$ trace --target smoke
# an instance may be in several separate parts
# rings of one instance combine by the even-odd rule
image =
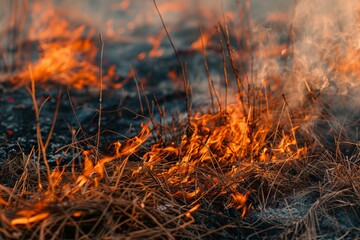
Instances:
[[[341,96],[348,95],[352,90],[360,93],[358,88],[360,84],[359,75],[360,72],[355,67],[359,59],[358,52],[360,47],[358,9],[358,3],[354,0],[345,1],[337,0],[304,0],[299,2],[296,8],[296,14],[294,20],[294,55],[291,82],[289,85],[289,95],[293,95],[292,104],[296,105],[299,100],[304,98],[304,89],[324,93],[335,93]]]
[[[272,17],[268,14],[274,11],[277,17],[285,15],[285,21],[294,26],[294,51],[290,66],[286,66],[289,74],[285,76],[286,86],[285,93],[291,106],[295,107],[301,105],[308,90],[316,91],[327,94],[335,94],[353,100],[351,105],[357,107],[360,99],[359,80],[360,59],[359,55],[360,43],[359,18],[359,5],[356,0],[299,0],[295,8],[296,14],[292,18],[292,13],[294,2],[286,0],[251,0],[251,12],[254,22],[253,39],[258,45],[259,52],[255,59],[257,74],[256,80],[260,82],[269,75],[282,74],[282,63],[276,63],[276,59],[267,57],[266,49],[275,49],[280,39],[286,37],[288,31],[276,32],[280,29],[270,30],[262,25]],[[22,1],[17,0],[18,8],[27,2],[27,14],[24,38],[36,39],[40,36],[51,38],[50,34],[60,34],[52,38],[66,37],[66,34],[72,35],[72,29],[63,30],[60,16],[65,16],[69,22],[70,28],[85,26],[93,28],[95,33],[102,33],[105,38],[114,39],[114,42],[124,39],[128,41],[143,41],[150,36],[155,36],[164,31],[152,1],[136,0],[74,1],[71,0],[34,1]],[[233,12],[233,20],[237,22],[238,11],[236,1],[200,0],[173,1],[157,0],[157,4],[171,34],[174,35],[185,27],[197,29],[199,18],[203,25],[215,26],[222,17],[224,12]],[[13,13],[14,5],[4,2],[0,11],[0,16],[4,16],[9,21],[13,19],[9,13]],[[10,24],[0,22],[0,30],[4,30]],[[182,44],[175,36],[173,40],[178,47]],[[191,38],[196,39],[200,34],[196,31],[187,33],[197,35]],[[44,34],[49,30],[49,35]]]
[[[162,30],[162,25],[152,0],[114,0],[92,1],[53,0],[52,5],[56,7],[57,11],[63,14],[67,14],[72,19],[94,27],[100,32],[105,32],[111,28],[115,34],[131,35],[135,34],[140,35],[146,35],[148,30],[158,31]],[[168,0],[155,0],[156,3],[169,29],[191,25],[198,28],[198,19],[206,19],[211,25],[220,19],[223,9],[225,12],[234,8],[236,5],[234,1],[200,0],[196,1],[188,0],[166,1]]]
[[[338,0],[301,0],[296,7],[296,13],[294,17],[294,51],[292,60],[292,64],[289,68],[287,85],[285,92],[292,107],[299,107],[303,106],[309,96],[318,100],[318,105],[312,105],[313,111],[326,112],[332,117],[325,122],[317,121],[314,126],[324,131],[320,134],[329,134],[327,138],[331,137],[339,133],[346,135],[346,139],[356,140],[357,136],[357,121],[359,117],[360,101],[360,38],[359,3],[355,0],[342,1]]]

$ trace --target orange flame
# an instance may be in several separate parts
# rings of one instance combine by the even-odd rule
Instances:
[[[18,212],[18,215],[22,215],[22,217],[19,217],[11,220],[10,223],[12,225],[26,225],[37,222],[41,221],[47,218],[50,214],[49,212],[45,212],[37,213],[31,210],[24,210]]]
[[[287,159],[288,156],[299,157],[304,153],[304,148],[299,148],[295,137],[296,127],[290,130],[290,134],[284,134],[277,142],[276,147],[267,145],[266,137],[270,129],[266,124],[257,126],[255,130],[251,130],[246,118],[240,109],[237,104],[227,106],[228,112],[224,113],[197,115],[192,119],[188,133],[182,137],[179,147],[172,146],[164,147],[158,144],[151,145],[151,150],[142,157],[145,159],[144,165],[150,170],[155,172],[157,176],[166,179],[168,185],[175,186],[181,186],[181,189],[171,194],[173,197],[188,200],[199,198],[203,193],[207,191],[206,184],[197,186],[194,191],[194,186],[197,182],[196,177],[196,169],[202,167],[211,166],[217,169],[226,176],[224,180],[214,179],[218,184],[223,183],[221,194],[226,195],[229,191],[234,192],[230,194],[232,199],[228,206],[232,206],[242,211],[243,217],[248,209],[247,202],[249,192],[241,193],[236,190],[238,185],[233,182],[240,184],[244,180],[242,172],[246,167],[250,167],[253,161],[267,161],[281,159]],[[166,159],[177,159],[165,169],[158,169],[154,166],[160,165]],[[144,170],[143,166],[139,166],[139,168],[133,171],[132,176],[137,176]],[[250,136],[250,131],[254,131],[252,136]],[[242,162],[242,166],[238,164]]]
[[[75,40],[77,41],[69,42],[43,43],[40,45],[41,53],[40,58],[36,63],[32,64],[32,75],[35,81],[41,82],[45,82],[50,80],[67,85],[71,85],[77,89],[82,88],[85,86],[94,86],[98,85],[98,67],[90,63],[88,59],[92,59],[95,57],[97,50],[96,46],[89,40]],[[29,70],[24,70],[24,71],[15,76],[13,81],[19,81],[17,80],[25,81],[30,78],[30,74]]]
[[[197,205],[193,207],[188,211],[187,211],[185,215],[187,218],[191,218],[191,213],[192,213],[199,209],[200,205],[201,204],[197,204]]]
[[[116,159],[126,155],[128,156],[136,152],[139,147],[145,142],[150,134],[150,130],[148,127],[149,124],[145,124],[142,129],[140,133],[136,136],[134,138],[130,139],[122,146],[120,142],[115,142],[115,154],[112,156],[107,156],[102,158],[98,160],[95,166],[90,158],[90,154],[88,150],[83,152],[85,165],[83,173],[81,176],[79,176],[76,182],[80,188],[82,186],[86,183],[91,179],[95,179],[95,188],[98,184],[98,181],[104,177],[104,172],[105,164]]]
[[[246,194],[242,194],[238,192],[234,194],[231,194],[232,199],[232,203],[229,204],[229,206],[233,206],[237,208],[235,209],[242,209],[242,217],[244,217],[246,213],[247,208],[246,205],[247,197],[249,193],[248,191]]]

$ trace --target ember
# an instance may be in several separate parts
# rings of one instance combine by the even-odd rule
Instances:
[[[83,239],[111,239],[116,238],[165,239],[325,238],[359,238],[360,210],[360,175],[358,141],[359,71],[360,4],[352,0],[345,3],[338,0],[266,1],[257,0],[225,1],[140,1],[116,0],[75,2],[66,0],[40,1],[17,0],[0,3],[0,15],[5,21],[0,22],[0,127],[0,219],[0,237],[8,239]]]

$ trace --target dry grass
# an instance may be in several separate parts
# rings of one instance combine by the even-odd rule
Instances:
[[[104,179],[95,174],[87,179],[85,184],[80,186],[77,181],[84,171],[80,166],[57,167],[50,172],[50,182],[47,170],[39,166],[35,150],[29,154],[10,152],[7,160],[0,167],[1,184],[1,235],[6,238],[37,239],[64,239],[125,238],[134,239],[141,238],[168,239],[237,238],[269,238],[277,236],[286,239],[321,239],[333,236],[354,237],[358,236],[359,212],[359,188],[360,184],[358,160],[360,154],[356,146],[352,156],[344,156],[341,151],[331,151],[319,145],[314,141],[299,158],[290,153],[275,161],[259,161],[249,154],[235,164],[240,170],[233,175],[228,174],[235,163],[228,164],[217,161],[215,151],[213,160],[207,164],[193,163],[191,172],[187,172],[190,183],[176,184],[170,181],[174,176],[184,179],[182,172],[167,173],[183,156],[159,151],[155,157],[162,159],[152,165],[142,157],[148,150],[141,150],[134,154],[130,153],[105,164]],[[235,192],[247,193],[246,205],[239,208],[233,205]],[[269,146],[275,142],[269,138],[262,144]],[[140,166],[142,170],[136,174],[132,173]],[[178,146],[186,150],[187,145]],[[194,159],[203,157],[194,155]]]
[[[148,116],[151,127],[144,126],[140,134],[115,144],[108,152],[99,152],[102,98],[100,102],[98,130],[92,152],[86,150],[82,156],[74,156],[75,160],[64,166],[59,165],[51,167],[47,162],[46,150],[54,128],[55,120],[45,143],[41,134],[40,117],[41,107],[37,106],[34,78],[29,91],[34,104],[38,145],[28,154],[10,151],[0,167],[0,237],[10,239],[238,239],[268,238],[301,239],[355,238],[360,236],[360,171],[359,162],[360,152],[357,144],[349,141],[340,124],[330,113],[326,100],[319,92],[315,94],[310,86],[304,87],[306,99],[301,106],[291,108],[282,92],[285,85],[279,82],[276,90],[271,90],[269,86],[257,84],[250,36],[245,34],[246,50],[249,54],[246,66],[239,66],[231,46],[231,36],[225,19],[217,29],[223,63],[225,94],[224,107],[220,99],[220,91],[216,90],[207,65],[205,47],[202,48],[209,84],[209,92],[212,97],[212,114],[192,114],[190,103],[190,87],[185,76],[185,69],[168,32],[168,36],[181,66],[188,119],[176,119],[176,124],[167,123],[164,118],[156,121],[153,115]],[[325,134],[315,131],[319,126],[333,133],[334,142],[327,142]],[[235,104],[228,103],[231,86],[236,88]],[[144,94],[148,111],[153,112],[142,85],[141,94],[138,86],[139,95]],[[245,14],[245,33],[250,27],[251,17]],[[81,143],[74,141],[71,146],[81,151],[85,148]],[[290,79],[295,73],[290,70],[286,76]],[[156,103],[161,116],[161,107]]]

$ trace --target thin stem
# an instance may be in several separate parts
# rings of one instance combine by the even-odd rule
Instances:
[[[181,73],[184,87],[185,93],[185,98],[186,96],[185,102],[187,111],[188,123],[190,123],[191,115],[191,108],[189,100],[189,88],[187,78],[186,80],[185,68],[183,64],[176,48],[171,38],[164,21],[157,5],[155,0],[153,0],[154,5],[159,16],[164,29],[171,45],[175,54],[179,64],[181,68]]]
[[[206,53],[206,47],[204,42],[202,28],[199,19],[199,27],[200,33],[201,43],[203,58],[204,63],[208,80],[209,88],[211,99],[213,113],[215,113],[214,100],[214,96],[212,95],[215,95],[215,97],[218,103],[220,112],[222,111],[221,103],[215,88],[214,83],[214,82],[211,76],[210,71],[207,60]]]
[[[103,89],[103,79],[102,75],[103,75],[102,69],[103,63],[104,42],[101,34],[99,34],[99,38],[101,46],[100,59],[99,73],[100,87],[99,106],[99,110],[98,127],[96,145],[96,150],[95,148],[96,156],[98,157],[100,141],[101,127],[102,108]]]
[[[48,163],[46,154],[46,150],[42,137],[40,119],[40,113],[39,108],[37,104],[36,98],[35,81],[32,70],[31,66],[30,64],[29,68],[31,84],[31,88],[26,90],[30,91],[29,92],[31,96],[34,108],[36,121],[36,129],[38,145],[40,151],[43,159],[44,164],[47,170],[47,174],[50,182],[50,167]],[[49,185],[52,186],[52,184]]]
[[[57,118],[60,104],[61,100],[62,92],[62,87],[60,87],[58,93],[56,105],[55,112],[54,112],[52,124],[47,137],[47,138],[44,146],[46,150],[48,146],[53,132],[54,130]]]
[[[222,38],[220,32],[220,27],[218,27],[216,28],[219,39],[219,44],[220,44],[223,66],[223,71],[225,83],[225,112],[227,112],[228,98],[228,86],[229,84],[227,71],[227,67],[225,54],[225,50],[224,50]]]

